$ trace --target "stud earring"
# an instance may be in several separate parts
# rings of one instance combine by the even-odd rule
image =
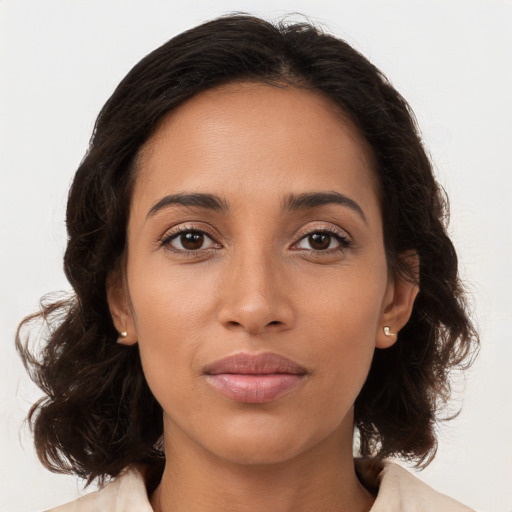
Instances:
[[[384,334],[387,336],[396,336],[396,333],[392,333],[389,326],[384,326],[383,331],[384,329]]]
[[[117,339],[117,343],[122,344],[126,337],[127,337],[128,333],[126,331],[122,331],[124,332],[119,333],[119,335]]]

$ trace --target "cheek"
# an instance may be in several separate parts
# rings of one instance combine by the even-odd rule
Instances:
[[[168,264],[164,261],[153,268],[149,268],[146,264],[143,269],[134,264],[128,277],[130,284],[130,291],[137,333],[140,341],[151,343],[155,340],[166,338],[169,343],[178,338],[184,333],[188,334],[190,343],[194,340],[207,320],[206,314],[209,310],[215,297],[215,289],[216,283],[214,274],[205,270],[194,270],[192,266],[178,269]]]
[[[372,265],[371,263],[353,268],[342,269],[322,280],[317,280],[321,285],[314,289],[310,280],[305,280],[301,291],[302,301],[300,314],[307,318],[316,319],[315,324],[320,328],[331,330],[331,338],[337,335],[340,339],[358,338],[364,340],[369,336],[374,337],[381,313],[384,295],[387,287],[387,273],[384,265]]]
[[[174,269],[162,267],[157,269],[139,268],[135,262],[129,270],[130,294],[141,359],[146,379],[157,399],[165,398],[171,401],[174,388],[183,386],[192,387],[194,378],[193,369],[197,368],[196,355],[205,341],[205,333],[212,316],[212,307],[215,287],[214,276],[205,271],[198,280],[197,272],[187,271],[178,272]]]
[[[309,324],[310,339],[316,340],[316,350],[311,355],[321,367],[330,369],[323,374],[335,391],[352,389],[358,393],[366,378],[375,349],[376,333],[379,327],[382,301],[386,288],[387,279],[386,268],[368,266],[362,271],[352,271],[326,282],[322,292],[306,295],[302,306],[303,310],[302,314]]]

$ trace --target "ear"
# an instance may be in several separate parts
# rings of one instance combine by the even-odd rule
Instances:
[[[399,331],[405,326],[411,315],[415,299],[419,291],[419,257],[416,251],[408,251],[398,257],[411,269],[409,273],[411,277],[398,276],[390,279],[384,299],[380,322],[376,336],[376,348],[387,348],[391,346],[396,342]]]
[[[107,299],[111,316],[115,327],[119,334],[117,343],[124,345],[134,345],[138,339],[132,314],[126,280],[120,268],[118,268],[108,275],[106,285]]]

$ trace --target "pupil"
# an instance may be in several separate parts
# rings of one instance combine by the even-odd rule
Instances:
[[[315,234],[310,235],[310,242],[312,247],[316,249],[327,249],[330,243],[330,235],[322,233],[317,233]]]
[[[181,238],[182,245],[187,249],[194,250],[200,248],[203,243],[204,235],[200,233],[189,232],[182,235]]]

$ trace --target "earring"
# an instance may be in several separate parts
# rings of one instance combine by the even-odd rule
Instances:
[[[128,334],[126,331],[122,331],[124,332],[119,333],[119,335],[117,339],[117,343],[120,344],[122,344],[125,338],[126,338]]]
[[[383,331],[384,329],[384,334],[387,336],[396,336],[396,333],[392,333],[389,326],[384,326]]]

